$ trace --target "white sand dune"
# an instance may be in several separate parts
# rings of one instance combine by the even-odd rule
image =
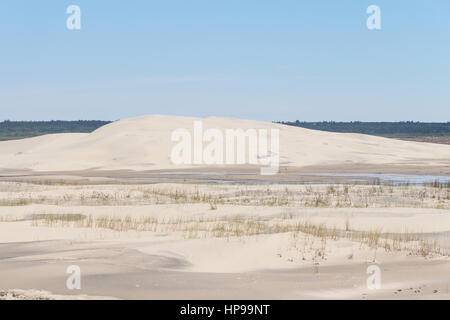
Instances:
[[[37,171],[62,171],[96,169],[107,170],[117,170],[121,169],[138,170],[175,169],[189,166],[174,165],[170,158],[172,148],[176,143],[170,140],[173,130],[184,128],[192,132],[194,120],[202,120],[204,129],[217,128],[223,132],[227,129],[266,129],[275,128],[280,130],[280,162],[282,166],[294,166],[298,167],[314,165],[365,164],[439,165],[450,165],[450,146],[397,140],[359,134],[332,133],[257,121],[226,118],[201,118],[155,115],[150,115],[118,121],[105,126],[89,134],[56,134],[21,140],[0,142],[0,169],[29,169]]]
[[[21,182],[0,181],[0,299],[96,299],[113,297],[128,299],[288,299],[449,299],[450,201],[448,188],[428,186],[319,185],[266,184],[256,185],[186,183],[73,185],[69,184],[33,184]],[[81,291],[66,289],[67,267],[75,264],[82,270]],[[367,288],[368,267],[376,264],[382,271],[380,291]],[[328,200],[315,206],[311,201],[320,198]],[[300,226],[316,226],[315,231]],[[210,204],[220,199],[214,209]]]

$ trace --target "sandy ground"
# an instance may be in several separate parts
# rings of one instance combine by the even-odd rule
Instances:
[[[357,134],[332,133],[262,122],[236,119],[146,116],[114,122],[89,134],[57,134],[15,141],[0,142],[0,299],[257,299],[450,299],[450,187],[450,146],[397,140]],[[170,139],[172,131],[181,127],[191,131],[194,120],[202,120],[204,129],[280,129],[280,172],[274,176],[260,176],[259,166],[174,166],[170,159],[173,143]],[[419,179],[439,180],[444,183],[423,186],[405,185],[380,185],[377,181],[379,174],[419,175]],[[81,290],[70,290],[66,288],[67,269],[71,264],[81,267]],[[369,289],[367,268],[374,265],[380,267],[380,289]]]
[[[109,170],[138,170],[136,171],[188,168],[194,168],[199,166],[186,164],[175,165],[170,158],[176,142],[172,141],[172,133],[178,129],[185,129],[194,137],[194,121],[202,121],[203,132],[211,128],[216,129],[225,136],[226,129],[279,130],[279,150],[270,150],[279,155],[280,165],[286,167],[325,166],[362,164],[416,166],[450,166],[450,145],[404,141],[360,134],[333,133],[271,123],[248,120],[210,117],[203,118],[151,115],[118,121],[102,127],[89,134],[56,134],[20,140],[0,142],[0,166],[1,170],[16,169],[42,171]],[[204,143],[205,148],[209,143]]]
[[[209,243],[183,243],[178,246],[190,247],[190,251],[198,249],[221,251],[238,266],[243,256],[264,250],[264,257],[253,271],[229,270],[211,269],[207,271],[185,269],[190,266],[189,257],[176,252],[177,243],[168,239],[162,240],[166,235],[154,235],[133,240],[76,242],[59,240],[36,242],[1,244],[1,286],[8,288],[37,288],[61,295],[73,295],[74,300],[84,296],[108,296],[127,299],[429,299],[449,299],[450,260],[441,258],[427,259],[412,256],[380,253],[374,263],[372,252],[355,248],[353,259],[338,257],[317,264],[286,260],[283,256],[279,257],[273,248],[262,247],[273,239],[248,239],[246,244],[221,241]],[[81,290],[70,291],[65,287],[67,266],[73,264],[80,266],[82,273]],[[377,290],[367,290],[367,267],[375,264],[381,268],[381,288]],[[265,265],[265,260],[280,259],[278,265]],[[166,249],[153,255],[155,243]],[[202,268],[209,267],[201,260],[195,260]],[[164,241],[172,245],[165,246]]]
[[[0,298],[21,299],[87,299],[92,298],[155,299],[450,299],[450,259],[446,256],[450,249],[450,200],[447,189],[421,186],[398,186],[348,185],[348,196],[344,185],[252,185],[165,184],[143,185],[43,185],[24,183],[1,182],[0,190]],[[442,254],[433,253],[421,254],[421,246],[414,241],[399,250],[390,250],[380,241],[376,247],[345,236],[347,228],[356,233],[378,230],[384,234],[413,234],[438,243]],[[120,219],[120,230],[116,227],[78,225],[76,220],[64,221],[55,217],[79,216],[98,218]],[[305,222],[336,229],[337,235],[328,237],[297,230],[279,228]],[[66,268],[77,264],[81,269],[82,290],[68,290]],[[367,289],[367,267],[377,265],[381,270],[381,289]],[[127,218],[142,220],[154,219],[149,229],[137,230],[132,226],[122,227]],[[330,198],[326,204],[317,206],[306,199],[317,196]],[[336,203],[348,197],[352,200],[345,207],[336,207]],[[279,203],[266,203],[276,196]],[[418,194],[424,195],[420,202],[416,199]],[[266,226],[258,232],[258,223]],[[213,207],[209,201],[218,201]]]

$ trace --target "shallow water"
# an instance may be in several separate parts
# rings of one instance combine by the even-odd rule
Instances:
[[[343,177],[350,182],[359,181],[378,181],[381,183],[406,184],[416,184],[420,185],[433,183],[437,181],[440,183],[450,183],[450,176],[436,175],[425,175],[403,174],[396,174],[374,173],[301,173],[302,176],[309,176],[307,175],[318,176]]]
[[[319,181],[308,181],[304,179],[304,183],[324,184],[333,183],[353,183],[357,182],[366,183],[375,183],[401,185],[405,184],[420,185],[431,184],[437,182],[447,184],[445,183],[450,183],[450,176],[436,175],[395,174],[374,173],[294,173],[293,176],[300,176],[304,177],[311,176],[319,176],[324,178]],[[224,179],[229,175],[224,173],[214,172],[204,172],[198,175],[195,173],[184,173],[179,175],[183,178],[173,179],[174,180],[183,180],[193,182],[200,182],[223,183],[227,184],[231,183],[248,184],[293,183],[292,181],[277,181],[275,176],[267,176],[270,177],[275,177],[275,179],[259,179],[255,180],[251,179],[246,181],[244,177],[238,180]],[[152,178],[155,179],[170,180],[171,178],[163,177],[165,178]],[[209,175],[215,177],[201,177]],[[223,179],[216,177],[221,176],[225,178]],[[334,179],[334,177],[338,178],[340,179]]]
[[[281,178],[277,180],[277,175],[271,176],[263,176],[240,172],[225,172],[215,171],[193,172],[185,171],[187,172],[176,172],[137,176],[122,176],[118,177],[110,176],[107,178],[118,178],[122,180],[156,183],[161,182],[171,182],[175,183],[179,182],[202,183],[231,184],[241,184],[245,185],[264,184],[341,184],[346,183],[381,184],[405,185],[403,184],[420,185],[431,184],[438,182],[441,184],[450,184],[450,176],[440,175],[406,174],[364,173],[305,172],[280,173]],[[26,175],[8,176],[8,178],[14,177],[19,178],[47,178],[53,176],[49,175],[30,174],[32,175]]]

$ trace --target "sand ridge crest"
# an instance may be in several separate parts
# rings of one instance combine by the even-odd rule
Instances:
[[[450,164],[450,146],[417,142],[403,141],[361,134],[333,133],[252,120],[213,117],[203,118],[161,115],[148,115],[117,121],[100,128],[89,134],[77,133],[55,134],[14,141],[0,142],[0,169],[29,169],[37,171],[76,170],[85,170],[93,168],[105,170],[138,170],[175,169],[188,166],[173,165],[170,159],[171,148],[176,144],[171,139],[171,133],[175,130],[181,128],[192,130],[194,121],[201,120],[204,128],[216,128],[223,131],[227,129],[268,129],[272,128],[280,130],[280,160],[282,165],[301,167],[326,164],[361,163],[368,164],[385,164],[446,165]]]

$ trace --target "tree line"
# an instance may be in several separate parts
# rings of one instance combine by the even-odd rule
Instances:
[[[375,135],[388,136],[450,136],[450,122],[436,122],[432,123],[424,122],[405,121],[401,122],[362,122],[358,121],[346,122],[324,121],[320,122],[308,122],[296,120],[292,122],[286,121],[276,122],[278,123],[305,128],[332,132],[351,133],[358,133]]]
[[[0,123],[0,140],[9,140],[25,138],[48,134],[61,133],[89,133],[104,125],[111,123],[110,121],[84,121],[86,120],[73,121],[11,121],[7,120]]]
[[[362,122],[358,121],[346,122],[325,121],[319,122],[308,122],[296,120],[291,122],[287,121],[275,122],[282,124],[312,129],[332,132],[353,133],[357,133],[386,136],[450,136],[450,122],[430,123],[409,121],[399,122]],[[56,133],[89,133],[107,124],[111,123],[111,121],[88,120],[70,121],[11,121],[7,120],[0,123],[0,141],[25,138]]]

